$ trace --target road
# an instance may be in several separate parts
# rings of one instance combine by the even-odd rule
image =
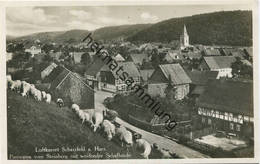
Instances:
[[[163,148],[168,149],[173,152],[174,152],[178,155],[183,158],[210,158],[210,157],[197,151],[183,145],[177,143],[171,140],[166,138],[141,129],[134,126],[130,124],[119,118],[116,118],[116,122],[117,122],[134,131],[141,134],[142,136],[142,138],[146,139],[150,144],[157,143],[159,147]],[[100,110],[105,108],[103,104],[104,99],[107,97],[112,97],[112,93],[105,92],[101,91],[96,91],[95,96],[95,108]]]

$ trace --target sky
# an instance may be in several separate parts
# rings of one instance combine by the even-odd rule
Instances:
[[[60,31],[75,29],[95,30],[95,29],[108,26],[131,24],[156,23],[168,19],[178,17],[190,16],[198,14],[220,11],[243,10],[251,10],[251,6],[247,5],[232,5],[185,5],[152,6],[80,6],[65,6],[57,7],[59,6],[45,7],[10,7],[6,8],[6,29],[7,35],[16,36],[22,36],[37,32]]]

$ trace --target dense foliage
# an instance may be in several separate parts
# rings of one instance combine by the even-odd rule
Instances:
[[[224,12],[217,12],[213,13],[196,15],[188,17],[179,18],[175,18],[160,22],[129,37],[128,39],[129,41],[138,42],[142,41],[145,42],[169,42],[173,40],[178,40],[183,30],[184,23],[186,25],[187,29],[190,39],[190,44],[194,44],[215,45],[213,44],[222,45],[233,45],[252,46],[252,11],[226,11]]]
[[[241,58],[236,58],[236,60],[233,64],[232,62],[231,69],[232,67],[232,73],[235,77],[239,77],[249,79],[253,79],[253,71],[252,67],[243,63],[240,59]]]

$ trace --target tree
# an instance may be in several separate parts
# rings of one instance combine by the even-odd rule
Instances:
[[[252,67],[247,65],[242,62],[240,58],[236,57],[236,61],[234,63],[233,62],[231,66],[232,70],[232,73],[234,76],[246,78],[252,79],[253,77],[253,71]]]
[[[21,52],[17,53],[14,53],[12,60],[8,61],[8,66],[14,67],[17,68],[22,68],[25,63],[28,62],[29,58],[30,58],[31,54],[27,52]]]
[[[92,59],[89,53],[84,53],[83,55],[82,53],[81,59],[81,63],[85,65],[89,65],[92,61]]]
[[[51,44],[44,44],[42,48],[42,50],[46,53],[48,53],[52,50],[54,50],[54,46]]]
[[[48,62],[53,61],[53,58],[48,54],[46,54],[43,59],[43,60]]]

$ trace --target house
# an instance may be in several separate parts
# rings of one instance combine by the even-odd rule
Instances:
[[[222,54],[226,56],[230,56],[239,57],[241,59],[245,59],[246,54],[245,53],[244,51],[240,49],[230,48],[224,48],[222,49],[221,50]]]
[[[124,62],[125,60],[122,55],[118,53],[118,54],[113,57],[117,62]]]
[[[199,124],[211,127],[216,130],[222,131],[226,131],[228,133],[233,133],[242,136],[253,137],[254,130],[253,126],[254,122],[253,105],[253,82],[246,82],[226,80],[220,79],[222,80],[210,80],[207,85],[207,87],[196,103],[198,115],[200,120]]]
[[[41,72],[41,79],[43,79],[48,76],[49,76],[49,75],[58,65],[54,63],[51,63],[50,65]]]
[[[140,74],[142,83],[146,84],[147,83],[149,78],[150,78],[154,71],[154,69],[147,69],[143,70],[140,70]]]
[[[129,60],[135,62],[133,63],[139,66],[142,65],[143,61],[149,62],[150,60],[151,62],[151,56],[148,56],[150,55],[146,53],[143,53],[139,54],[130,54],[129,59]]]
[[[191,95],[196,96],[198,96],[202,94],[205,89],[207,82],[211,79],[216,79],[218,74],[218,72],[216,71],[207,71],[191,70],[192,71],[187,70],[186,72],[189,77],[191,80],[190,89]]]
[[[180,100],[184,98],[189,92],[189,84],[192,82],[180,64],[163,64],[158,66],[158,67],[153,73],[150,78],[148,82],[148,93],[152,96],[156,96],[158,95],[162,97],[165,97],[166,95],[165,91],[169,84],[170,84],[174,87],[175,93],[175,99]]]
[[[230,54],[235,57],[237,57],[241,59],[245,59],[246,54],[242,51],[244,50],[239,50],[239,49],[235,51],[230,52],[232,53]]]
[[[202,52],[203,56],[222,56],[221,52],[217,49],[204,49]]]
[[[55,60],[59,61],[61,56],[62,56],[62,52],[58,51],[60,52],[56,52],[50,51],[50,53],[48,55]]]
[[[232,76],[232,69],[231,67],[232,63],[236,61],[235,57],[231,56],[213,56],[209,57],[203,57],[203,59],[199,66],[200,71],[201,70],[218,71],[218,74],[217,79],[219,79],[221,77],[226,77],[231,78]]]
[[[79,105],[81,109],[94,109],[95,107],[94,95],[94,91],[89,85],[85,83],[79,75],[75,73],[70,71],[64,67],[60,67],[62,68],[57,71],[55,70],[57,75],[55,79],[51,82],[50,89],[49,89],[52,94],[53,99],[62,98],[64,102],[67,106],[71,106],[74,103]]]
[[[182,60],[183,58],[182,57],[184,56],[182,56],[180,51],[178,50],[171,50],[167,52],[166,52],[164,57],[163,60],[169,62],[167,63],[171,63],[177,60]]]
[[[199,60],[203,57],[202,56],[201,52],[188,52],[190,53],[186,53],[184,56],[185,59],[191,60],[195,59]]]
[[[102,91],[103,90],[113,92],[125,92],[130,90],[127,86],[124,80],[123,82],[116,73],[115,71],[111,71],[107,65],[104,65],[104,68],[103,66],[100,72],[101,84]],[[125,72],[130,76],[127,77],[132,77],[134,81],[135,84],[140,84],[141,82],[141,76],[136,66],[133,62],[119,62],[118,65],[118,67],[122,67]]]
[[[86,72],[84,74],[85,79],[86,78],[88,86],[89,85],[93,87],[91,88],[99,89],[97,90],[101,89],[100,77],[100,73],[101,69],[105,64],[100,58],[96,58],[91,64],[90,66],[86,68]]]
[[[73,58],[75,64],[77,64],[81,63],[81,59],[82,55],[86,52],[71,52],[70,54]]]
[[[155,48],[157,48],[155,46],[150,43],[145,43],[139,46],[139,48],[140,51],[145,51],[150,52]]]
[[[6,52],[6,62],[9,62],[7,61],[12,60],[13,54],[14,53],[9,52],[11,53]]]
[[[41,47],[37,45],[33,45],[25,49],[25,52],[27,52],[31,54],[33,58],[35,54],[37,54],[41,53]]]

